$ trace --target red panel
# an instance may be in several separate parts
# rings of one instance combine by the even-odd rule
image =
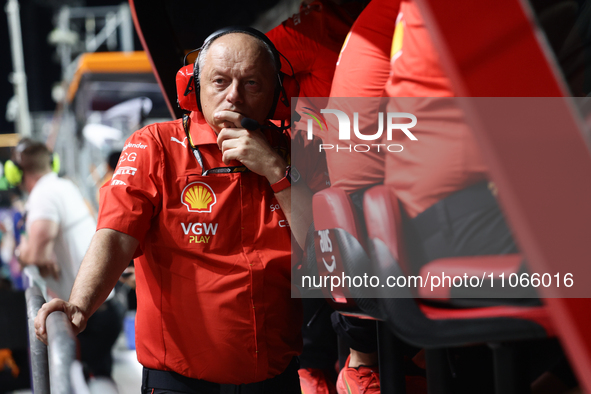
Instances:
[[[458,275],[463,274],[480,276],[484,272],[512,273],[518,271],[521,265],[523,258],[517,254],[501,255],[465,257],[444,258],[432,261],[421,268],[421,275],[424,276],[429,272],[432,274],[440,274],[444,271],[450,275]]]
[[[501,192],[503,206],[521,247],[528,259],[531,272],[580,272],[574,280],[585,284],[591,278],[588,271],[581,270],[589,261],[588,241],[583,240],[591,231],[591,157],[581,133],[581,126],[570,101],[566,99],[547,108],[538,108],[516,114],[509,103],[493,112],[483,104],[467,103],[467,114],[491,168],[491,173]],[[544,39],[531,21],[529,11],[517,0],[454,0],[443,2],[432,0],[418,0],[458,95],[472,97],[494,96],[555,97],[565,96],[567,91]],[[591,299],[550,299],[546,300],[552,318],[584,388],[591,393],[591,337],[588,333],[591,325]],[[541,293],[547,296],[566,296],[569,290],[562,287]],[[518,115],[527,128],[510,123]]]
[[[135,6],[134,0],[129,0],[130,9],[135,28],[143,48],[147,55],[151,65],[154,72],[155,77],[159,85],[168,108],[170,113],[173,118],[177,118],[176,117],[175,111],[166,93],[166,90],[162,82],[154,62],[150,51],[144,37],[141,26],[138,19]]]
[[[543,33],[532,26],[530,11],[522,6],[519,0],[483,1],[461,0],[446,1],[418,0],[436,46],[440,51],[444,65],[452,80],[456,96],[483,97],[562,97],[566,91],[560,78],[556,77],[554,60],[549,59],[549,50],[538,45]]]
[[[394,188],[383,185],[378,185],[368,190],[364,196],[364,213],[369,239],[379,239],[385,243],[393,257],[396,259],[403,272],[413,272],[410,267],[403,247],[402,228],[402,219],[398,200],[396,196]],[[381,269],[386,269],[386,267],[378,267]],[[378,264],[382,263],[378,260]]]
[[[556,331],[547,313],[547,308],[539,307],[523,308],[525,307],[498,306],[479,308],[470,308],[460,309],[435,307],[423,304],[420,307],[422,312],[430,319],[436,320],[457,319],[475,319],[498,318],[513,318],[533,321],[539,324],[545,329],[548,336],[554,336]]]
[[[313,195],[313,207],[314,225],[316,232],[314,237],[316,257],[320,277],[333,276],[340,277],[344,272],[341,256],[333,229],[343,229],[361,242],[364,238],[360,231],[357,215],[349,196],[344,190],[337,188],[327,188]],[[337,310],[342,311],[347,309],[356,308],[356,304],[351,298],[348,288],[343,285],[338,287],[331,291],[326,287],[322,288],[323,292],[331,302],[328,302]],[[327,248],[326,252],[322,252],[321,241],[319,230],[328,230],[324,235]],[[330,239],[330,246],[327,245]]]
[[[361,242],[364,237],[359,232],[359,228],[358,219],[350,198],[344,190],[336,188],[329,188],[316,193],[313,198],[314,221],[316,230],[336,228],[340,228],[346,231]]]

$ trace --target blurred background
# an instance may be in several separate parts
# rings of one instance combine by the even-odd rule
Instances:
[[[220,3],[145,1],[138,5],[114,0],[7,0],[4,4],[4,14],[0,28],[0,44],[4,61],[0,62],[0,161],[5,162],[10,157],[10,148],[15,145],[21,135],[44,141],[61,157],[62,173],[77,183],[92,206],[97,209],[96,189],[107,171],[106,161],[110,152],[121,149],[126,138],[136,129],[153,122],[181,115],[178,108],[167,106],[150,61],[134,26],[134,15],[142,26],[144,40],[150,47],[164,90],[173,86],[176,72],[182,65],[182,57],[186,51],[199,47],[206,36],[218,28],[232,24],[249,25],[267,31],[296,12],[299,6],[298,0],[263,0],[255,2],[228,1]],[[174,88],[167,93],[171,102],[177,103]]]
[[[98,211],[98,188],[111,177],[126,139],[136,130],[148,124],[181,116],[182,112],[176,105],[175,77],[187,52],[198,47],[211,32],[226,25],[249,25],[266,32],[299,10],[300,0],[263,0],[252,2],[229,0],[223,2],[188,2],[156,0],[123,2],[119,0],[2,0],[3,5],[0,20],[0,51],[3,55],[0,65],[0,280],[0,392],[30,393],[30,375],[28,369],[27,332],[23,289],[36,279],[22,270],[13,254],[23,232],[24,197],[19,189],[9,187],[3,173],[4,163],[10,159],[12,149],[22,137],[29,137],[46,143],[59,157],[61,168],[58,175],[74,181],[95,216]],[[135,357],[133,332],[135,301],[133,267],[129,267],[118,286],[117,295],[127,308],[124,328],[116,347],[113,375],[117,388],[95,385],[91,392],[137,392],[141,378],[141,369]],[[149,54],[143,49],[146,44],[151,49]]]

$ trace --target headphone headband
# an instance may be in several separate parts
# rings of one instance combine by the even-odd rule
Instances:
[[[253,28],[246,26],[230,26],[218,30],[208,36],[205,40],[195,60],[193,70],[193,81],[195,85],[196,102],[198,110],[202,112],[201,100],[200,99],[199,61],[202,51],[210,46],[213,41],[222,36],[233,33],[241,33],[250,35],[262,41],[271,52],[276,71],[276,77],[277,77],[272,104],[272,106],[266,118],[272,118],[276,108],[281,92],[285,93],[282,84],[284,74],[280,71],[281,67],[281,62],[279,53],[272,42],[261,32]]]
[[[200,50],[210,45],[216,39],[227,34],[236,33],[241,33],[250,35],[260,40],[271,50],[277,73],[281,71],[281,64],[280,55],[274,44],[272,42],[267,36],[258,30],[248,26],[230,26],[218,30],[208,36],[199,50]],[[195,62],[196,65],[200,56],[198,55]]]
[[[281,71],[281,55],[285,58],[276,48],[270,39],[261,32],[253,28],[245,26],[231,26],[216,31],[208,36],[200,48],[187,52],[183,61],[184,66],[178,71],[176,76],[177,96],[177,101],[180,108],[190,111],[201,111],[199,76],[199,60],[202,49],[206,48],[216,39],[224,35],[232,33],[242,33],[250,35],[262,41],[271,53],[277,71],[276,76],[276,86],[274,92],[273,105],[266,118],[276,120],[289,120],[291,116],[291,109],[290,98],[299,96],[299,85],[292,70],[292,75],[287,75]],[[194,63],[187,64],[187,56],[195,51],[199,51]],[[282,104],[278,104],[280,100]],[[289,63],[289,60],[285,59]]]

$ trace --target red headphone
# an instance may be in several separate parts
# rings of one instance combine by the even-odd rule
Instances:
[[[198,72],[195,68],[199,60],[198,55],[194,64],[189,64],[184,66],[178,71],[176,76],[177,98],[178,105],[182,109],[190,111],[200,111],[200,107],[198,98],[199,90],[198,86],[195,82],[199,77]],[[299,85],[294,75],[288,75],[278,70],[278,86],[276,90],[274,108],[269,118],[273,120],[285,120],[290,121],[291,115],[291,97],[298,97],[299,93]],[[257,37],[270,47],[275,57],[274,60],[279,69],[282,66],[278,56],[283,56],[275,48],[271,41],[262,33],[250,27],[232,27],[219,30],[210,35],[199,50],[204,47],[209,43],[222,35],[234,32],[242,32]],[[187,55],[184,62],[186,64]],[[197,50],[186,53],[188,54]]]

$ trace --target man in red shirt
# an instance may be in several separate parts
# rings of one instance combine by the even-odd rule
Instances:
[[[288,142],[282,134],[269,129],[250,131],[240,125],[245,117],[262,124],[269,117],[278,94],[277,75],[280,68],[279,58],[273,46],[260,32],[247,28],[235,28],[215,33],[207,39],[196,62],[197,97],[199,109],[184,119],[147,126],[134,134],[127,142],[111,184],[102,189],[98,229],[82,265],[69,301],[54,300],[41,309],[36,320],[37,336],[46,341],[45,320],[50,311],[66,311],[76,334],[84,328],[87,320],[105,298],[132,257],[136,257],[138,308],[136,325],[138,360],[144,365],[143,392],[220,393],[220,386],[229,385],[249,393],[299,393],[296,355],[300,352],[300,300],[291,298],[291,234],[302,245],[311,219],[311,192],[305,183],[314,183],[287,167]]]

